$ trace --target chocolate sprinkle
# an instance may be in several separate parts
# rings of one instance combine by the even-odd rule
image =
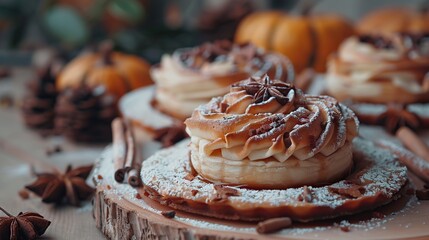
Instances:
[[[288,227],[292,226],[292,221],[290,218],[286,217],[281,217],[283,218],[275,218],[266,220],[258,223],[256,230],[259,234],[266,234],[276,232]]]
[[[298,200],[301,201],[308,202],[306,203],[311,203],[313,199],[312,192],[310,188],[306,186],[303,187],[303,192],[298,196]]]
[[[350,227],[348,226],[342,225],[344,226],[340,226],[340,230],[344,232],[350,232]]]
[[[214,185],[214,187],[216,191],[216,194],[212,200],[213,201],[218,202],[222,202],[227,201],[230,196],[239,196],[241,195],[239,191],[236,189],[219,184]]]
[[[372,217],[375,218],[381,219],[385,217],[386,216],[382,213],[377,211],[373,211],[375,212],[372,212]]]
[[[167,218],[171,218],[170,219],[175,217],[176,213],[173,209],[172,211],[163,211],[162,210],[161,215]]]
[[[188,173],[184,178],[187,180],[191,181],[195,179],[196,176],[191,173]]]
[[[416,195],[419,200],[429,200],[429,189],[423,189],[419,190],[416,190]]]
[[[333,193],[341,195],[348,198],[357,198],[361,196],[365,193],[365,189],[361,186],[357,185],[352,185],[352,186],[341,188],[332,187],[328,187],[329,191],[330,191]]]

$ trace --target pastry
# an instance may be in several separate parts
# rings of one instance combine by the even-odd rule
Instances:
[[[352,111],[331,97],[305,95],[292,85],[266,76],[262,78],[251,78],[232,85],[230,92],[222,97],[213,98],[210,102],[196,109],[191,117],[186,120],[187,131],[191,138],[189,146],[185,143],[159,151],[144,161],[141,173],[144,194],[162,204],[173,208],[216,218],[255,221],[278,217],[288,217],[295,221],[309,221],[357,213],[389,203],[406,183],[406,168],[400,165],[389,151],[378,149],[370,142],[357,138],[358,121]]]
[[[363,35],[347,39],[341,46],[337,55],[331,58],[327,77],[327,89],[329,93],[340,100],[353,100],[353,109],[364,123],[375,123],[389,125],[388,129],[392,131],[403,124],[416,128],[427,125],[427,114],[421,115],[414,105],[417,103],[425,105],[429,100],[429,34],[407,34],[403,33],[386,36]],[[410,117],[403,117],[402,110],[406,111],[420,119],[415,123],[410,123]],[[398,119],[397,123],[386,122],[386,113]]]
[[[293,69],[288,60],[285,58],[275,54],[269,54],[250,44],[237,45],[225,40],[212,43],[206,43],[198,47],[187,49],[180,49],[176,51],[171,55],[164,55],[159,65],[152,68],[151,73],[152,77],[156,84],[156,90],[154,98],[154,104],[157,109],[175,118],[183,120],[190,116],[195,108],[202,104],[207,103],[212,97],[221,96],[228,92],[230,85],[251,75],[261,76],[266,73],[275,78],[284,80],[293,79]]]
[[[235,44],[225,40],[206,44],[192,48],[176,50],[172,55],[164,55],[159,65],[152,68],[151,75],[156,85],[134,91],[123,97],[119,102],[120,110],[123,116],[132,120],[143,137],[155,139],[161,142],[164,147],[183,139],[186,135],[183,120],[190,116],[195,108],[210,101],[212,97],[221,96],[228,92],[230,85],[252,75],[261,76],[265,74],[285,81],[294,79],[293,67],[287,58],[277,54],[267,53],[251,44]]]

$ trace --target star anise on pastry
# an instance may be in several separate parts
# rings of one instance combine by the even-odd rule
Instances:
[[[20,213],[16,216],[12,215],[2,208],[0,206],[0,211],[1,211],[8,216],[0,217],[0,239],[7,239],[12,240],[25,239],[32,240],[44,234],[46,230],[49,226],[51,222],[48,220],[44,219],[44,217],[37,213],[31,212]]]
[[[421,124],[421,120],[418,115],[407,110],[405,105],[401,104],[388,104],[386,111],[381,114],[377,119],[377,123],[383,125],[389,132],[394,133],[398,129],[403,126],[409,127],[413,129],[418,129]]]
[[[260,103],[266,101],[272,97],[274,97],[279,103],[283,105],[289,102],[290,99],[287,96],[290,91],[294,89],[293,85],[277,80],[271,80],[268,75],[263,76],[265,77],[259,79],[251,78],[247,81],[233,86],[236,87],[240,87],[246,91],[250,95],[252,95],[255,100],[255,103]]]
[[[37,180],[31,184],[26,186],[26,188],[42,198],[42,201],[46,203],[53,203],[60,204],[65,198],[68,203],[75,206],[79,205],[80,201],[87,200],[91,196],[95,189],[86,184],[86,179],[90,173],[93,167],[92,165],[79,167],[72,169],[71,165],[69,165],[64,174],[58,171],[54,173],[43,173],[37,174]]]

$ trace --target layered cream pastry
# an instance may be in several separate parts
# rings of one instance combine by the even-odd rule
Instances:
[[[209,103],[196,109],[191,117],[185,121],[187,131],[191,138],[191,162],[196,171],[203,177],[213,182],[222,183],[244,185],[257,188],[286,188],[307,185],[321,185],[334,182],[348,174],[353,164],[352,159],[351,141],[357,134],[358,123],[352,111],[331,97],[325,96],[313,96],[305,95],[299,90],[287,83],[266,77],[262,78],[252,78],[231,86],[231,92],[222,97],[213,98]]]
[[[338,54],[331,59],[328,66],[327,83],[327,89],[330,94],[341,100],[348,99],[360,102],[379,103],[402,103],[429,102],[429,34],[394,34],[390,36],[375,36],[365,35],[352,37],[348,39],[340,46]]]
[[[213,43],[207,43],[197,47],[188,49],[180,49],[176,51],[171,55],[164,55],[161,60],[160,64],[152,69],[151,74],[157,86],[154,101],[156,107],[163,112],[176,118],[183,120],[190,116],[195,108],[200,105],[206,103],[213,97],[219,96],[223,95],[229,91],[229,85],[253,75],[260,76],[267,74],[274,78],[284,80],[293,79],[293,68],[289,61],[284,57],[280,55],[271,53],[267,53],[251,44],[240,45],[232,43],[228,41],[218,41]]]
[[[358,213],[388,203],[394,199],[406,182],[406,168],[399,163],[394,155],[388,151],[380,149],[369,141],[357,137],[358,121],[352,111],[331,97],[305,95],[292,85],[279,80],[272,80],[266,76],[262,78],[251,78],[232,85],[230,92],[222,97],[213,98],[210,102],[197,108],[185,122],[190,139],[157,152],[143,162],[141,173],[144,195],[171,208],[216,218],[255,221],[279,217],[288,217],[295,221],[308,221]]]

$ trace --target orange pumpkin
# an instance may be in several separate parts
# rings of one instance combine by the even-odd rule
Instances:
[[[346,20],[340,16],[328,14],[322,15],[294,16],[275,11],[268,11],[266,12],[258,12],[250,15],[241,22],[237,30],[235,37],[235,41],[239,43],[251,42],[258,46],[267,50],[281,53],[287,56],[293,63],[296,71],[299,72],[309,67],[314,69],[319,72],[324,72],[326,69],[326,64],[328,56],[335,51],[343,40],[354,33],[354,27]]]
[[[420,11],[416,11],[408,8],[401,7],[391,7],[389,8],[382,8],[374,11],[363,17],[361,21],[358,23],[357,28],[358,32],[362,34],[388,34],[400,32],[419,33],[429,33],[429,11],[426,9]]]
[[[69,87],[76,87],[84,83],[90,86],[104,85],[108,91],[119,98],[127,92],[140,87],[152,84],[149,72],[150,66],[147,62],[135,56],[109,50],[104,50],[93,53],[89,53],[79,56],[73,60],[62,70],[57,79],[56,85],[58,90],[60,91]]]

